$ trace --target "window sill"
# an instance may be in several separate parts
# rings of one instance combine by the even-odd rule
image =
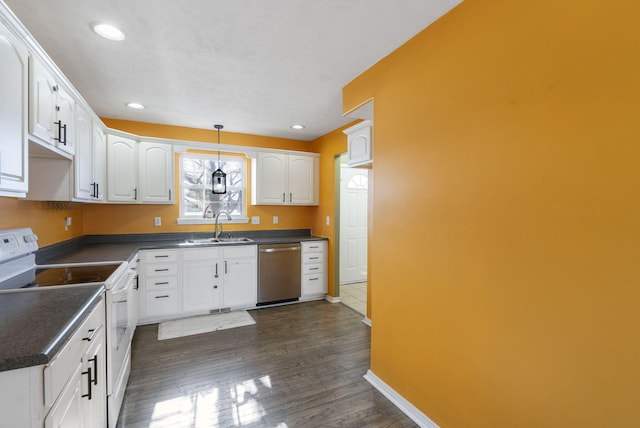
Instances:
[[[198,224],[215,224],[215,218],[177,218],[177,224],[183,224],[187,225]],[[219,224],[245,224],[249,223],[249,218],[245,217],[235,217],[230,221],[225,218],[221,216],[219,219]]]

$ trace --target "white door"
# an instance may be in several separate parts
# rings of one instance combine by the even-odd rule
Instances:
[[[367,226],[368,170],[364,169],[349,168],[343,165],[341,169],[340,210],[340,284],[367,281]]]

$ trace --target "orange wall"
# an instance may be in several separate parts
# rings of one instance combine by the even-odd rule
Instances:
[[[31,227],[38,238],[38,243],[41,247],[83,235],[83,213],[82,204],[72,203],[52,203],[27,201],[14,198],[0,197],[0,230],[14,228]],[[72,225],[65,231],[65,217],[72,217]]]
[[[341,131],[351,125],[348,125],[313,141],[313,150],[321,154],[320,165],[320,204],[316,211],[314,216],[312,229],[316,235],[330,237],[328,244],[328,291],[331,296],[336,296],[334,276],[335,276],[335,238],[336,228],[335,181],[335,157],[347,151],[347,140],[345,134]],[[330,225],[326,225],[326,217],[330,216]]]
[[[534,2],[468,0],[344,88],[345,112],[373,96],[375,101],[373,217],[371,239],[372,371],[442,427],[553,427],[640,426],[640,368],[640,290],[638,286],[640,246],[640,156],[639,133],[640,63],[638,56],[640,3],[629,1],[597,2],[545,0]]]

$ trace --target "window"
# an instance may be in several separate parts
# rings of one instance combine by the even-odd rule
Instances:
[[[212,193],[211,175],[218,167],[218,156],[198,154],[182,154],[180,162],[181,196],[180,200],[181,208],[181,217],[178,222],[183,224],[196,223],[210,223],[212,217],[221,210],[227,211],[232,217],[234,222],[247,222],[245,199],[245,182],[246,158],[226,156],[220,158],[221,168],[227,175],[227,194],[217,195]],[[206,209],[208,220],[203,217]]]

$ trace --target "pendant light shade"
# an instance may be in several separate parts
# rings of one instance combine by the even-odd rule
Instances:
[[[220,155],[220,151],[218,149],[218,167],[212,175],[212,190],[213,194],[226,194],[226,175],[221,169]],[[220,145],[220,131],[224,126],[217,124],[213,126],[218,130],[218,145]]]

